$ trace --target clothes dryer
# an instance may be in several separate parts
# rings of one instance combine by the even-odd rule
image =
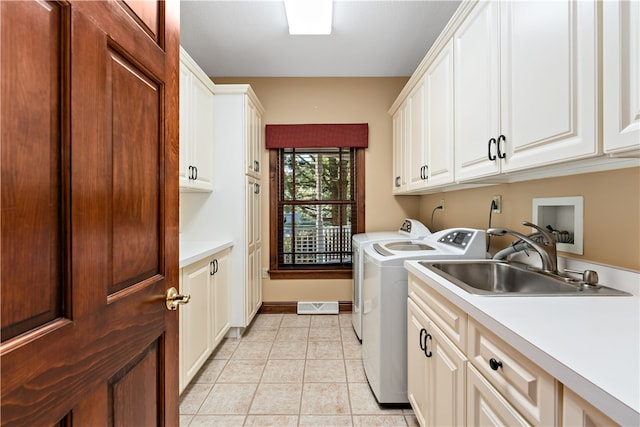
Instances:
[[[408,273],[404,266],[404,260],[486,259],[484,231],[464,228],[439,231],[419,240],[389,241],[370,244],[364,248],[362,302],[363,300],[362,333],[366,337],[362,342],[362,351],[364,370],[371,388],[379,403],[384,404],[393,404],[408,403],[407,388],[407,319]]]

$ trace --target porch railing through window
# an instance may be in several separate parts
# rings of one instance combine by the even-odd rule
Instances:
[[[296,265],[313,264],[344,264],[352,262],[351,255],[351,242],[352,230],[351,225],[339,226],[327,226],[320,228],[312,226],[297,225],[293,227],[290,225],[285,225],[283,230],[285,236],[284,240],[283,257],[284,264]]]

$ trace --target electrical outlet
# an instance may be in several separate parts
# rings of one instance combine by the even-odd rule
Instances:
[[[262,278],[268,279],[270,277],[269,274],[269,269],[267,268],[263,268],[262,271]]]
[[[501,195],[495,195],[492,199],[495,205],[495,206],[492,211],[494,213],[499,214],[501,213],[502,205]]]
[[[445,208],[445,200],[443,199],[441,199],[440,202],[441,209],[444,210]]]

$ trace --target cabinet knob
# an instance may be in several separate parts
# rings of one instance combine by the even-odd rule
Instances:
[[[489,364],[492,370],[496,371],[499,369],[497,368],[502,368],[503,366],[502,362],[497,360],[493,358],[492,357],[489,361]]]
[[[400,176],[396,176],[398,177],[395,177],[395,187],[400,187]]]

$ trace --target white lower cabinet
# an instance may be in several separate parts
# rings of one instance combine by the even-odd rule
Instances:
[[[179,389],[180,393],[184,390],[208,358],[215,348],[222,340],[229,329],[230,313],[229,248],[196,262],[183,268],[180,275],[180,293],[191,295],[190,303],[179,306],[179,352],[180,362]]]
[[[409,273],[408,326],[408,397],[420,426],[503,425],[515,426],[520,425],[553,426],[558,425],[558,391],[560,386],[555,379],[436,292]]]
[[[444,334],[410,298],[408,304],[408,364],[410,371],[408,378],[408,396],[416,417],[421,425],[454,426],[465,425],[465,416],[464,397],[466,357]]]
[[[620,426],[600,411],[587,402],[570,389],[564,387],[562,411],[562,426],[585,427],[609,427]]]
[[[530,425],[505,398],[496,391],[491,385],[472,365],[467,365],[467,425],[476,426],[528,426]]]

